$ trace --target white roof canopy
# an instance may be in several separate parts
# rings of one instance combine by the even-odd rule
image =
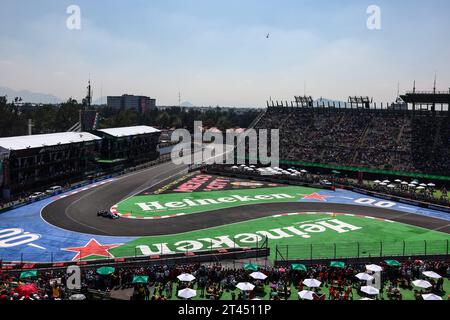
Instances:
[[[0,138],[0,147],[9,150],[23,150],[27,149],[38,148],[61,145],[74,143],[78,143],[92,141],[101,140],[101,138],[89,133],[85,132],[64,132],[62,133],[42,134],[38,135],[18,136],[12,137]]]
[[[132,127],[111,128],[107,129],[100,129],[97,131],[116,137],[124,137],[138,135],[154,133],[160,132],[161,131],[157,129],[149,126],[134,126]]]

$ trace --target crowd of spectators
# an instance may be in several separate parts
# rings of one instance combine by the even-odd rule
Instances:
[[[409,113],[375,112],[365,110],[296,108],[269,108],[265,115],[256,125],[255,129],[280,129],[280,159],[285,160],[309,162],[321,164],[329,164],[355,166],[377,169],[427,173],[442,175],[450,175],[450,122],[447,117],[427,115],[413,115]]]
[[[98,275],[95,268],[82,270],[82,289],[77,291],[69,290],[66,286],[67,276],[64,270],[39,272],[36,279],[27,280],[28,285],[36,288],[25,294],[18,289],[22,284],[18,278],[20,273],[2,273],[0,279],[0,300],[66,300],[77,294],[81,294],[89,298],[89,290],[106,294],[114,290],[132,289],[132,300],[164,300],[177,299],[177,291],[187,288],[195,289],[200,299],[215,300],[224,299],[225,292],[229,300],[250,300],[256,298],[275,300],[299,299],[294,293],[309,289],[314,292],[316,300],[351,300],[366,296],[361,290],[362,286],[371,285],[375,283],[359,280],[355,275],[367,272],[365,264],[348,264],[340,268],[322,264],[308,266],[305,271],[282,267],[259,267],[259,271],[268,277],[264,280],[255,280],[249,275],[254,271],[247,271],[242,268],[231,268],[218,263],[207,265],[198,264],[125,267],[115,268],[114,273],[107,275]],[[432,293],[441,296],[445,296],[444,282],[450,280],[450,264],[446,261],[429,261],[407,260],[397,267],[392,267],[383,262],[379,263],[382,268],[380,294],[370,298],[381,299],[400,300],[406,298],[402,295],[407,291],[418,300],[422,298],[422,294]],[[417,288],[411,282],[417,279],[425,279],[433,286],[425,290]],[[256,287],[250,291],[241,291],[235,287],[239,282],[250,282]],[[322,283],[316,288],[308,288],[302,282],[306,279],[316,279]],[[183,273],[191,274],[196,278],[190,282],[179,281],[176,277]],[[423,271],[433,271],[443,277],[439,279],[429,279],[423,275]],[[149,277],[146,283],[133,284],[132,279],[137,275]]]

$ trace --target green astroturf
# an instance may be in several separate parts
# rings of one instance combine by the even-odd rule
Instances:
[[[115,257],[126,256],[164,254],[224,248],[243,247],[253,247],[260,244],[263,238],[268,237],[268,245],[271,249],[270,259],[276,259],[276,245],[285,259],[305,259],[314,258],[323,258],[369,256],[378,256],[410,254],[430,254],[445,253],[447,249],[447,242],[450,238],[448,234],[395,222],[389,222],[361,217],[354,217],[343,215],[339,215],[335,217],[323,214],[303,215],[279,217],[270,217],[181,234],[140,238],[110,250]],[[339,232],[329,226],[343,225],[346,227]],[[293,230],[306,234],[302,236],[296,234]],[[365,208],[360,208],[362,215]]]
[[[290,202],[299,200],[305,195],[321,191],[316,189],[301,187],[275,187],[273,188],[247,189],[235,190],[229,190],[206,192],[180,193],[173,193],[154,195],[144,195],[134,196],[119,203],[117,209],[119,213],[125,214],[129,213],[137,217],[141,217],[164,216],[172,214],[182,213],[189,214],[216,210],[246,205],[266,203]],[[250,197],[255,200],[248,201],[244,201],[237,198],[231,198],[236,196],[245,197]],[[204,204],[197,202],[200,200],[206,201],[204,199],[211,201]],[[148,211],[142,208],[143,205],[148,205]],[[185,200],[192,201],[194,204],[183,202]],[[260,197],[260,199],[255,199],[255,197]],[[289,196],[284,197],[279,195]]]

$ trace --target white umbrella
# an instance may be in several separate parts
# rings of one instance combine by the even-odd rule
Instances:
[[[430,187],[434,187],[437,186],[433,183],[430,183],[426,186]]]
[[[422,190],[426,188],[422,186],[421,186],[420,186],[415,189],[420,190]]]
[[[431,283],[427,281],[423,280],[417,280],[412,282],[414,285],[415,286],[417,287],[426,289],[432,287]]]
[[[427,187],[427,184],[423,183],[422,182],[419,186],[423,187]]]
[[[268,277],[266,275],[260,272],[254,272],[250,274],[250,277],[254,278],[252,279],[260,280],[264,280]]]
[[[392,188],[390,189],[397,187],[395,185],[391,184],[386,187],[390,188]]]
[[[195,276],[194,276],[190,274],[184,273],[182,274],[177,277],[180,281],[185,282],[190,282],[194,280],[195,280]]]
[[[237,166],[233,166],[232,169],[238,169],[238,167]]]
[[[383,183],[378,184],[382,186],[387,186],[387,183],[381,182]]]
[[[255,287],[254,285],[248,282],[241,282],[236,285],[237,288],[243,291],[253,291]]]
[[[389,184],[391,182],[388,180],[384,180],[383,183]]]
[[[197,293],[196,294],[196,290],[191,289],[188,288],[178,291],[178,297],[185,299],[189,299],[195,297]]]
[[[423,274],[424,275],[429,278],[435,279],[439,279],[442,278],[440,275],[432,271],[424,271]]]
[[[416,185],[414,184],[410,184],[407,186],[412,187],[416,187]]]
[[[397,183],[401,183],[403,181],[398,179],[394,181]]]
[[[304,170],[299,171],[302,173],[307,173],[307,171],[303,169]]]
[[[372,281],[374,278],[374,277],[366,273],[360,273],[355,276],[360,280],[368,281]]]
[[[416,180],[414,180],[410,183],[413,184],[415,184],[416,185],[420,183]]]
[[[321,282],[315,279],[305,279],[303,282],[303,283],[305,286],[313,288],[314,287],[319,287],[321,284]]]
[[[381,183],[381,181],[379,180],[375,180],[374,183],[377,184]]]
[[[382,267],[374,264],[370,264],[372,265],[366,265],[366,269],[369,271],[376,272],[380,272],[384,269]]]
[[[314,300],[314,292],[305,290],[302,291],[298,293],[300,298],[303,300]]]
[[[434,294],[422,294],[423,299],[429,301],[437,301],[444,300],[441,297]]]
[[[71,296],[70,295],[69,300],[75,300],[79,301],[82,300],[86,300],[86,296],[82,294],[75,294]]]
[[[362,298],[358,300],[365,301],[370,301],[368,300],[372,301],[375,300],[370,298],[364,297],[366,298]]]
[[[254,298],[252,299],[251,300],[259,301],[263,299],[260,298]]]
[[[369,295],[377,295],[379,294],[379,290],[377,288],[370,286],[363,286],[362,288],[361,286],[361,291]]]
[[[405,182],[401,182],[402,185],[408,185],[408,182],[404,181]]]

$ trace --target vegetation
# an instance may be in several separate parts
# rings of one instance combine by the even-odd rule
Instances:
[[[229,128],[248,127],[257,116],[260,111],[252,109],[245,111],[237,110],[230,108],[206,108],[202,110],[176,107],[152,110],[142,114],[134,110],[126,109],[115,110],[107,107],[102,107],[97,110],[100,116],[99,128],[103,128],[139,125],[148,125],[163,129],[178,128],[185,128],[192,132],[194,128],[194,121],[202,121],[205,127],[216,127],[223,131]],[[79,119],[79,111],[84,107],[74,99],[70,99],[66,102],[58,105],[44,105],[36,106],[19,104],[20,100],[16,99],[12,103],[8,103],[5,97],[0,97],[0,137],[26,135],[28,131],[28,120],[31,119],[33,123],[33,134],[38,134],[68,131]]]

